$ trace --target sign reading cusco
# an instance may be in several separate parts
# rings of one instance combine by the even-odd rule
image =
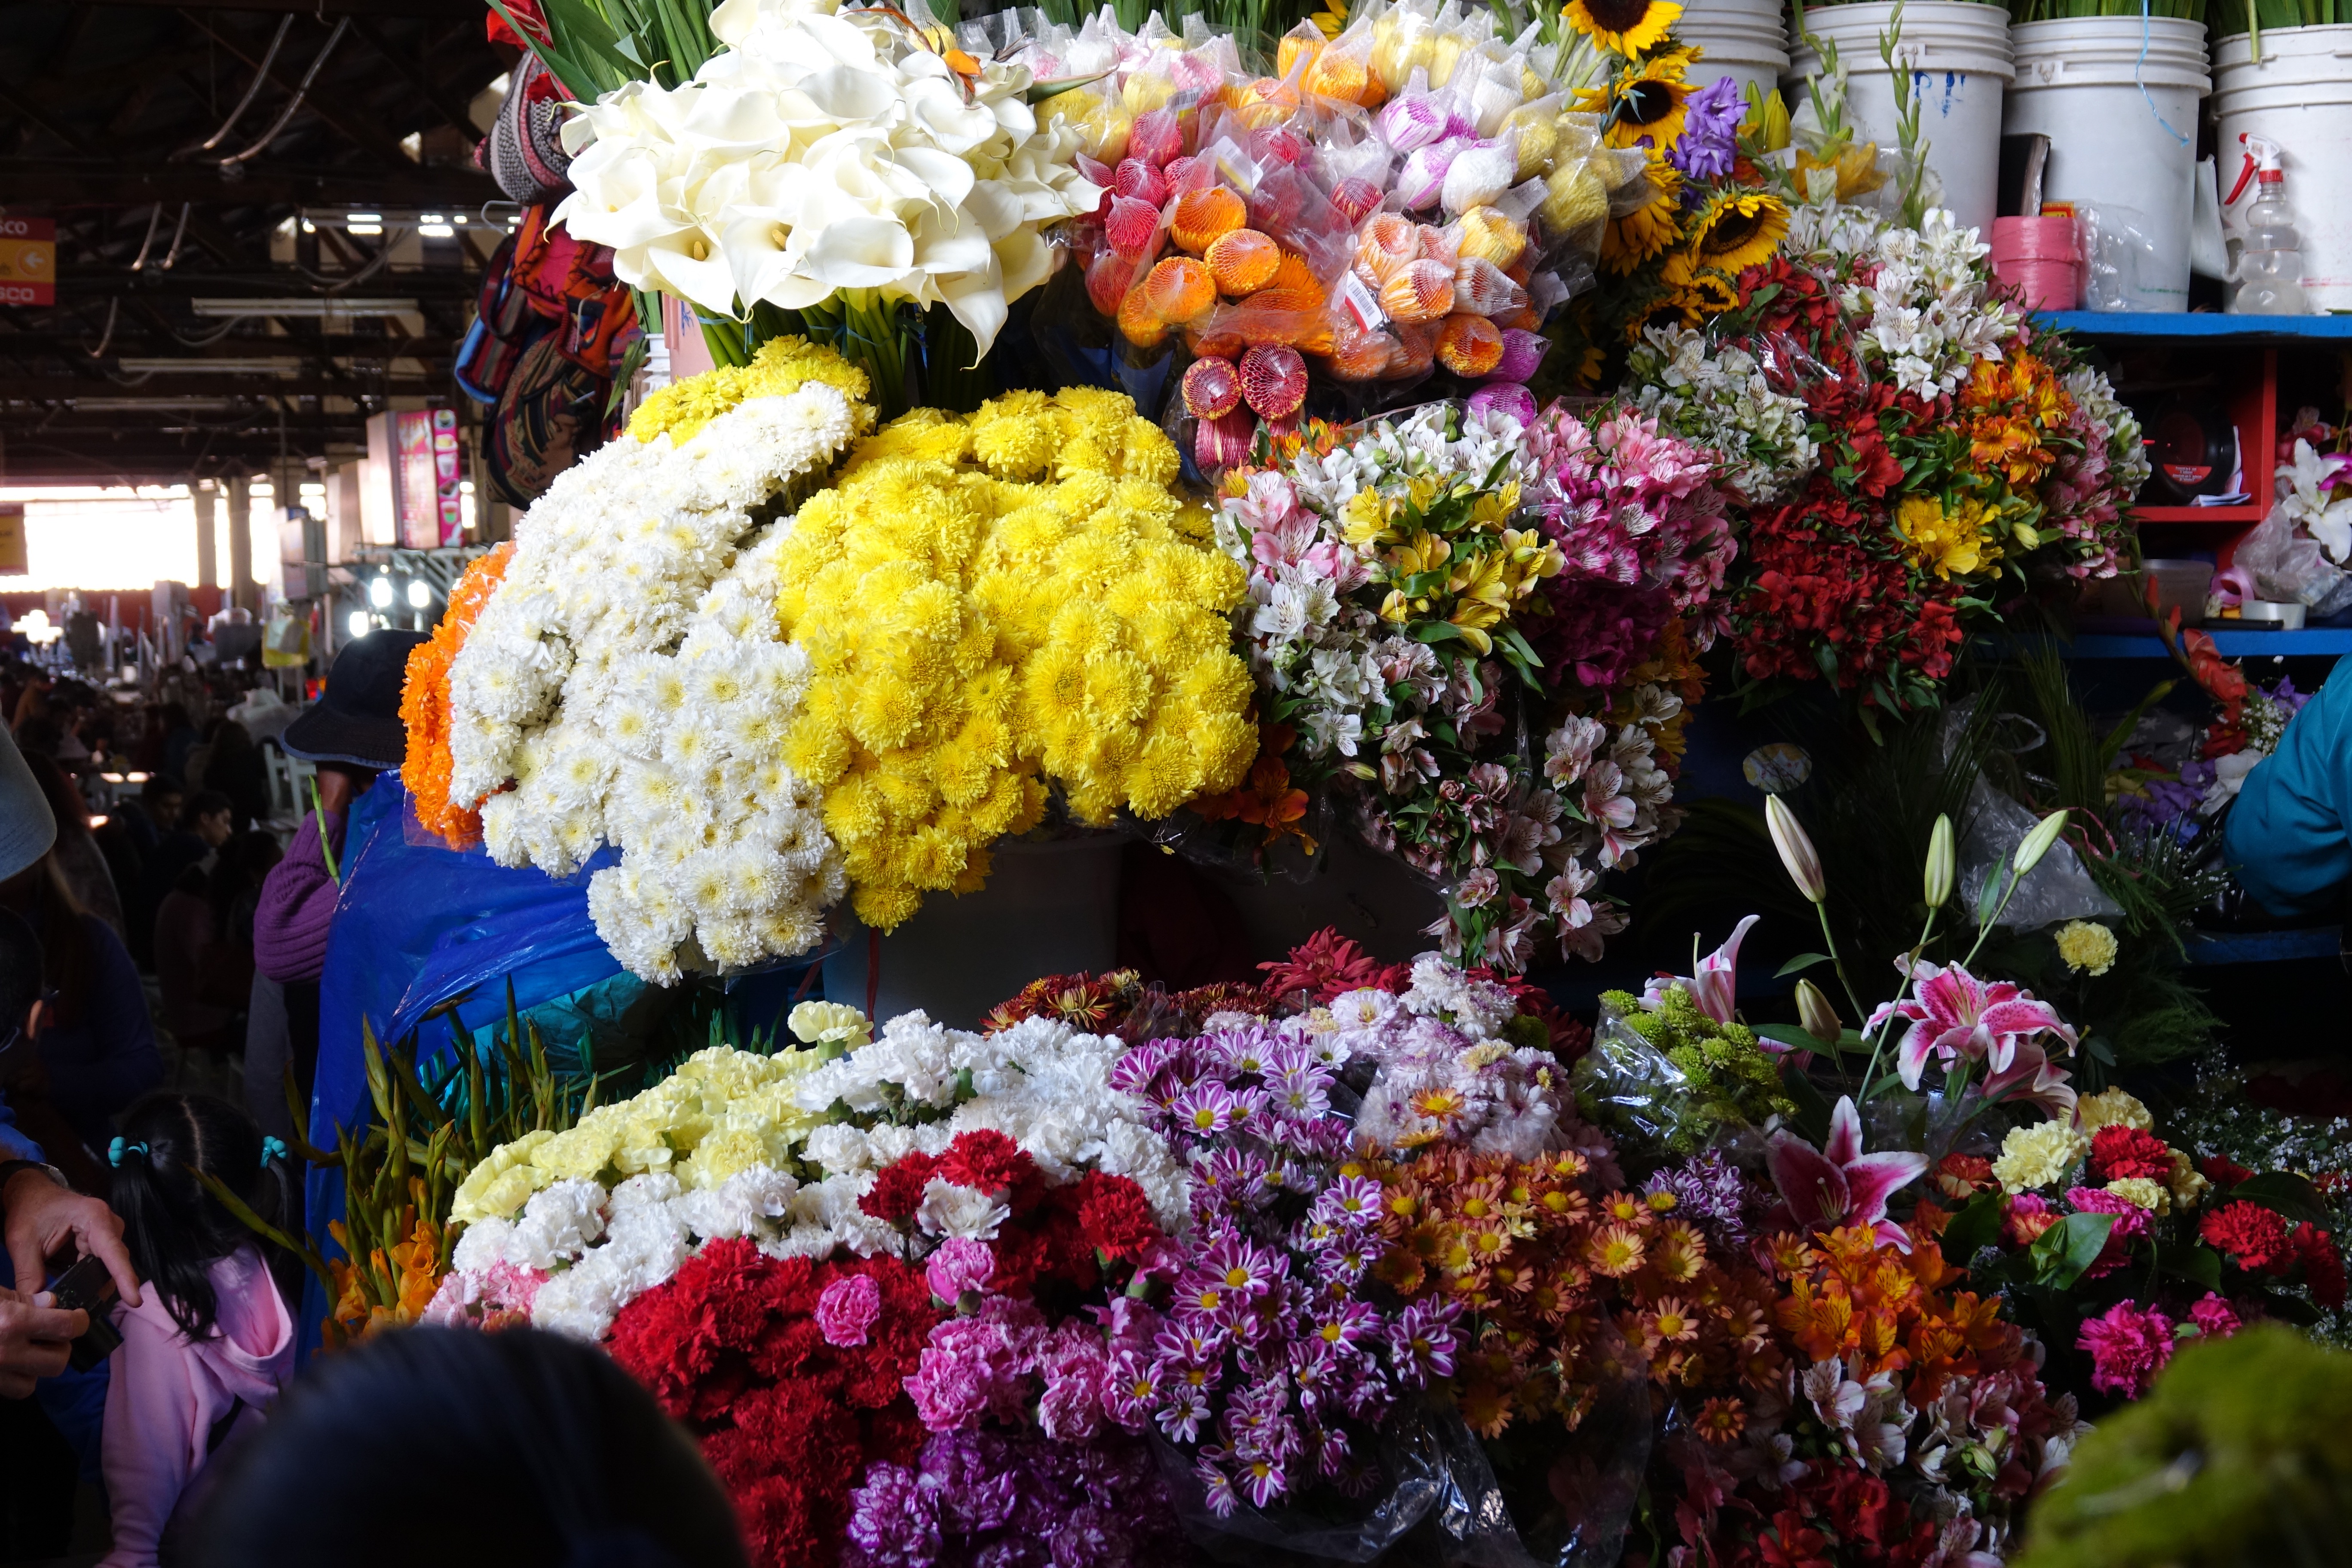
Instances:
[[[0,304],[46,306],[55,304],[56,254],[54,220],[0,215]]]

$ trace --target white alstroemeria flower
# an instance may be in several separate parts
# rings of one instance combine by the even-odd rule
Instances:
[[[2318,455],[2306,440],[2296,439],[2291,462],[2277,468],[2276,476],[2281,490],[2278,503],[2291,522],[2299,523],[2339,563],[2352,556],[2352,497],[2333,500],[2337,486],[2352,476],[2352,467],[2340,458]]]

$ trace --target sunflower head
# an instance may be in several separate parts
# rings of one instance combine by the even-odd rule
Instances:
[[[1775,252],[1789,228],[1789,212],[1780,198],[1769,192],[1730,185],[1709,194],[1691,215],[1687,227],[1692,259],[1699,266],[1735,274],[1748,267],[1763,262]]]
[[[1659,44],[1684,8],[1671,0],[1568,0],[1562,15],[1570,28],[1591,40],[1596,47],[1633,58]]]
[[[1683,239],[1681,201],[1683,184],[1682,174],[1655,148],[1652,148],[1644,173],[1655,195],[1651,202],[1611,221],[1603,236],[1601,257],[1603,266],[1619,276],[1628,275],[1674,247]]]
[[[1607,108],[1612,117],[1604,136],[1608,146],[1629,147],[1643,143],[1669,151],[1679,142],[1686,120],[1685,102],[1694,89],[1685,73],[1694,50],[1679,47],[1657,52],[1621,76],[1608,91]]]

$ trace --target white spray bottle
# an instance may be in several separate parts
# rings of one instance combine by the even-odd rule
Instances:
[[[2231,277],[2240,284],[2228,308],[2231,313],[2299,315],[2314,313],[2301,284],[2302,265],[2299,237],[2286,196],[2281,149],[2274,142],[2247,132],[2239,138],[2246,150],[2242,172],[2229,200],[2233,207],[2251,180],[2256,185],[2254,199],[2239,217],[2242,248]]]

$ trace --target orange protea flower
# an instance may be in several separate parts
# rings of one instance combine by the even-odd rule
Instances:
[[[471,563],[452,589],[447,608],[428,641],[411,650],[399,711],[406,734],[405,758],[401,772],[420,824],[455,847],[467,847],[480,840],[478,802],[454,802],[448,795],[451,777],[449,680],[451,667],[485,605],[501,584],[515,547],[509,540]]]
[[[1709,1397],[1704,1404],[1694,1424],[1701,1438],[1707,1442],[1727,1446],[1738,1440],[1744,1431],[1746,1412],[1742,1402],[1736,1397]]]
[[[1630,1226],[1617,1224],[1594,1232],[1587,1243],[1586,1256],[1594,1272],[1612,1278],[1622,1278],[1633,1273],[1642,1266],[1647,1250],[1644,1240],[1640,1233]]]

